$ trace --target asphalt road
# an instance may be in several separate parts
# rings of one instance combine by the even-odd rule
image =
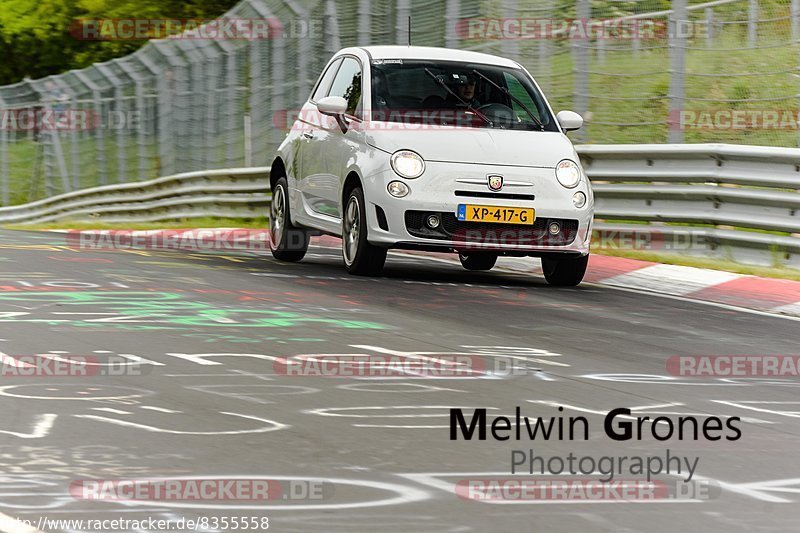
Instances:
[[[2,231],[0,241],[0,351],[15,359],[36,354],[138,364],[88,376],[0,376],[0,512],[27,520],[58,519],[269,517],[270,530],[338,532],[582,531],[791,531],[800,529],[800,469],[794,459],[800,434],[797,379],[701,379],[670,376],[666,363],[672,355],[797,354],[798,321],[591,285],[570,289],[551,288],[541,278],[503,272],[471,273],[441,260],[391,253],[383,278],[372,279],[347,276],[337,250],[315,247],[301,264],[280,264],[270,257],[151,251],[79,251],[70,248],[62,234]],[[460,489],[467,481],[510,478],[512,450],[531,450],[538,456],[621,457],[675,455],[698,460],[694,481],[705,480],[690,496],[634,502],[584,501],[575,498],[474,501]],[[279,362],[316,360],[297,356],[313,354],[370,354],[412,360],[426,354],[459,354],[491,370],[498,361],[514,364],[514,370],[455,377],[322,377],[283,374]],[[86,481],[162,478],[281,481],[282,494],[267,502],[85,499],[69,489]],[[498,415],[514,416],[517,405],[528,417],[583,416],[588,420],[589,440],[525,439],[504,441],[450,441],[449,408],[488,408],[489,422]],[[739,441],[654,440],[645,422],[643,440],[613,441],[602,430],[606,412],[624,406],[643,416],[741,417]],[[598,475],[539,475],[536,479],[597,479]],[[662,472],[655,477],[674,489],[682,477]],[[74,527],[42,528],[54,531],[91,531]],[[639,479],[627,471],[616,479]]]

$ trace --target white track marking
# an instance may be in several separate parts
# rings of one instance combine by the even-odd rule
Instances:
[[[20,438],[31,439],[38,438],[42,438],[48,435],[53,426],[55,421],[59,416],[56,414],[41,414],[36,416],[36,421],[31,433],[21,433],[4,430],[0,430],[0,433],[14,436]]]
[[[115,414],[121,414],[125,415],[132,414],[132,412],[120,410],[112,408],[106,407],[101,407],[99,408],[91,408],[92,410],[99,411],[107,412]]]
[[[156,411],[166,413],[175,414],[182,413],[182,411],[178,411],[160,407],[154,406],[140,406],[141,409]]]
[[[19,521],[11,517],[0,512],[0,532],[7,533],[45,533],[35,527],[26,525]]]
[[[220,412],[220,414],[254,420],[267,424],[268,425],[258,428],[252,429],[219,431],[201,432],[183,431],[168,429],[122,420],[94,415],[72,415],[78,418],[88,419],[131,428],[140,429],[145,431],[184,435],[206,436],[209,435],[234,435],[243,434],[262,433],[280,430],[291,426],[282,423],[249,415],[227,412]]]

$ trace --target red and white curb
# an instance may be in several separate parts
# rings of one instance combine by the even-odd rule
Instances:
[[[796,281],[737,274],[723,271],[656,263],[594,254],[590,258],[585,281],[604,286],[628,289],[633,289],[694,300],[773,313],[800,317],[800,282]],[[531,259],[521,258],[502,258],[498,263],[498,267],[518,272],[542,273],[538,260],[531,265]]]

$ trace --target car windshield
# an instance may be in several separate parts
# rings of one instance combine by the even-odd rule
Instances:
[[[392,59],[372,60],[371,71],[372,97],[371,119],[390,122],[424,123],[438,125],[541,131],[559,131],[557,126],[546,105],[543,97],[522,69],[460,62]]]

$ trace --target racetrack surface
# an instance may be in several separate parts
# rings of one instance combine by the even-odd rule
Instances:
[[[61,234],[2,231],[0,237],[0,351],[12,357],[34,354],[103,358],[127,354],[144,358],[141,375],[1,376],[0,512],[27,520],[128,518],[269,517],[271,530],[343,532],[578,531],[791,531],[799,529],[800,470],[793,461],[798,435],[798,378],[731,379],[687,378],[669,375],[666,362],[674,355],[798,354],[799,328],[795,320],[588,284],[573,288],[552,288],[540,277],[504,272],[473,273],[435,258],[391,253],[382,278],[348,277],[337,250],[315,246],[300,264],[282,264],[267,256],[155,251],[83,251],[72,249]],[[532,449],[540,456],[664,456],[666,452],[699,460],[696,475],[717,489],[712,496],[629,503],[614,501],[483,502],[468,500],[455,487],[469,479],[510,478],[511,451]],[[78,498],[69,489],[79,480],[165,477],[325,481],[321,497],[255,502],[97,501]],[[490,367],[495,360],[513,361],[516,372],[441,378],[414,375],[362,378],[282,375],[279,362],[309,354],[379,354],[401,358],[418,358],[420,353],[466,355]],[[450,441],[449,408],[487,408],[490,416],[514,416],[517,405],[528,416],[581,415],[589,420],[590,440]],[[653,440],[613,442],[603,431],[604,414],[617,407],[635,408],[642,415],[742,417],[738,441]],[[658,478],[675,483],[675,475]]]

